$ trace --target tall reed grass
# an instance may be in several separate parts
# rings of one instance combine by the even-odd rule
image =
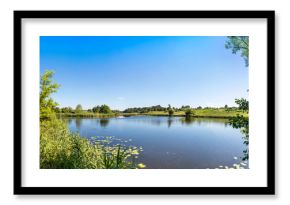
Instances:
[[[44,120],[40,122],[40,168],[43,169],[134,169],[140,167],[135,163],[135,159],[139,153],[137,148],[128,147],[121,145],[107,145],[100,140],[93,143],[82,137],[77,134],[73,134],[68,130],[67,125],[63,120],[57,119],[52,119],[50,120]]]

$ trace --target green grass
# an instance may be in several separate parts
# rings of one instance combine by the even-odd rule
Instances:
[[[235,117],[237,115],[242,115],[246,117],[247,115],[248,117],[248,113],[244,112],[240,110],[230,110],[228,111],[224,109],[201,109],[197,110],[194,110],[196,116],[199,117],[217,117],[226,118]]]
[[[151,111],[147,113],[142,113],[143,115],[158,116],[169,116],[169,115],[168,111]],[[183,116],[186,114],[182,111],[178,111],[180,112],[174,112],[172,116]]]
[[[248,117],[248,115],[247,113],[240,110],[230,110],[228,111],[224,109],[195,109],[193,110],[194,114],[194,117],[200,117],[219,118],[228,118],[236,116],[237,114],[242,115],[246,117]],[[157,116],[169,116],[168,112],[162,111],[150,111],[152,112],[144,113],[144,115]],[[177,111],[179,112],[174,112],[173,116],[185,116],[185,112],[183,111]]]
[[[84,111],[85,112],[75,113],[59,113],[56,115],[60,118],[74,117],[87,118],[105,118],[121,116],[134,116],[140,115],[161,116],[169,116],[168,111],[151,111],[147,113],[110,113],[108,114],[96,113]],[[242,116],[248,117],[248,113],[244,112],[241,110],[228,110],[221,108],[217,109],[193,109],[194,115],[194,117],[198,117],[219,118],[229,118],[233,117],[237,115],[244,115]],[[178,112],[174,112],[172,116],[185,116],[185,112],[183,111],[176,111]]]
[[[95,144],[76,134],[70,133],[64,120],[54,119],[51,120],[44,120],[40,122],[40,168],[43,169],[129,169],[142,168],[143,164],[139,165],[135,163],[135,159],[139,153],[140,149],[136,147],[127,147],[119,145],[111,146],[109,144],[109,140],[101,140],[96,137]]]

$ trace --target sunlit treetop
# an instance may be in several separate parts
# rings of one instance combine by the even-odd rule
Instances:
[[[41,76],[40,83],[40,118],[43,119],[47,118],[51,118],[54,114],[53,110],[58,104],[51,98],[51,94],[57,92],[57,89],[61,86],[58,84],[53,82],[52,79],[54,72],[49,70],[46,70],[44,74]]]

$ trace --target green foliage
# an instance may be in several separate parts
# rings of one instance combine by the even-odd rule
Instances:
[[[78,104],[75,109],[76,114],[77,113],[81,113],[83,109],[82,108],[81,104]]]
[[[170,117],[171,116],[174,114],[174,110],[173,109],[169,109],[168,113]]]
[[[85,118],[102,118],[115,117],[120,115],[117,113],[107,113],[109,114],[101,113],[96,113],[87,111],[83,111],[79,113],[71,112],[73,113],[59,113],[58,112],[57,117],[62,118],[70,117]]]
[[[185,112],[185,117],[188,118],[189,118],[195,115],[195,112],[191,109],[187,109]]]
[[[51,94],[56,92],[59,87],[60,86],[56,83],[53,83],[51,79],[53,76],[54,72],[52,71],[46,70],[44,74],[41,76],[40,81],[40,119],[48,119],[54,117],[54,111],[56,107],[58,104],[51,98]]]
[[[100,108],[99,112],[102,113],[103,113],[107,114],[112,112],[109,106],[104,104],[105,105],[101,105]]]
[[[233,127],[234,128],[235,128],[239,129],[244,127],[248,127],[248,117],[244,117],[243,115],[238,115],[229,119],[230,123]]]
[[[249,37],[247,36],[229,36],[227,41],[225,45],[225,46],[227,49],[231,49],[233,54],[235,54],[238,52],[240,52],[241,57],[244,58],[245,62],[245,64],[248,68],[249,63],[248,58],[249,60]]]
[[[92,108],[92,111],[95,113],[99,113],[100,111],[100,106],[96,106]]]
[[[249,120],[248,116],[240,115],[239,114],[234,117],[230,118],[229,123],[229,124],[233,126],[233,128],[240,129],[243,136],[244,144],[248,145],[249,143]],[[249,105],[248,101],[246,99],[240,98],[242,99],[236,99],[235,101],[239,106],[239,108],[248,113]],[[247,149],[243,151],[244,153],[243,161],[244,160],[248,160],[249,158],[249,153],[248,149]]]
[[[58,107],[54,107],[53,111],[56,113],[60,113],[61,111],[62,110]]]
[[[148,107],[142,107],[128,108],[123,111],[123,113],[142,113],[159,112],[163,112],[167,113],[171,108],[174,112],[185,111],[188,109],[190,109],[190,106],[188,105],[184,105],[179,108],[173,107],[172,108],[170,104],[169,103],[168,107],[163,107],[159,105],[152,106]],[[201,106],[200,108],[202,108]]]
[[[200,109],[196,108],[191,110],[194,112],[194,117],[198,117],[217,118],[228,118],[236,116],[238,114],[243,114],[244,116],[248,116],[248,113],[246,113],[236,107],[229,107],[228,109],[220,108],[206,108]],[[158,116],[168,116],[169,113],[168,112],[158,111],[149,111],[151,112],[143,113],[143,115]],[[174,110],[173,116],[181,116],[181,117],[185,116],[185,112],[183,111],[178,111]],[[130,113],[128,114],[125,115],[134,115],[138,115],[138,113]],[[122,115],[124,115],[126,114],[124,112]]]
[[[55,118],[55,111],[67,113],[71,114],[72,108],[69,107],[60,109],[56,107],[57,103],[50,97],[52,93],[56,92],[59,85],[55,83],[53,83],[51,79],[53,75],[53,71],[46,71],[41,78],[40,87],[40,168],[45,169],[91,169],[114,168],[119,169],[138,168],[134,160],[139,151],[138,148],[134,148],[118,145],[108,146],[100,140],[92,143],[86,139],[79,136],[79,135],[70,133],[65,122],[59,119]],[[77,104],[76,111],[78,113],[82,113],[82,106]],[[108,110],[109,107],[103,106],[104,110]]]
[[[246,99],[242,98],[240,99],[235,99],[235,103],[238,104],[239,108],[240,109],[244,111],[248,112],[249,108],[249,103]]]
[[[99,113],[108,114],[112,113],[112,112],[109,106],[104,104],[105,105],[97,106],[93,107],[92,110],[94,113]]]
[[[178,109],[182,111],[186,111],[191,108],[190,107],[189,105],[184,105],[180,107],[182,108]]]
[[[123,111],[125,113],[145,113],[153,111],[163,111],[163,112],[167,111],[167,108],[165,107],[159,106],[161,105],[155,105],[157,106],[143,107],[138,107],[132,108],[128,108]]]
[[[138,168],[138,166],[134,160],[139,153],[139,148],[133,147],[129,147],[118,145],[109,146],[109,140],[100,140],[96,139],[93,143],[84,138],[80,137],[79,135],[70,133],[65,122],[61,120],[53,119],[55,120],[44,120],[40,122],[40,168],[45,169],[117,169],[125,169]]]
[[[235,53],[240,52],[241,57],[244,58],[246,66],[248,67],[249,63],[248,58],[249,60],[249,37],[247,36],[230,36],[227,41],[225,47],[232,50],[232,53],[237,54]],[[244,136],[243,138],[244,140],[244,144],[248,145],[249,143],[249,121],[248,116],[242,115],[237,114],[236,116],[231,118],[228,122],[235,128],[240,129]],[[249,103],[246,99],[242,98],[240,99],[235,99],[235,103],[239,105],[239,109],[240,109],[244,112],[248,113],[249,107]],[[249,154],[248,147],[244,152],[243,150],[244,154],[243,160],[248,160],[249,158]]]
[[[145,168],[147,166],[142,163],[140,163],[139,165],[138,163],[138,168]]]
[[[73,109],[70,107],[64,107],[60,109],[61,113],[73,113]]]

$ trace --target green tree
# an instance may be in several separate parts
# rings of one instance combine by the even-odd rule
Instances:
[[[249,37],[247,36],[229,36],[227,41],[225,45],[225,46],[227,49],[231,49],[233,54],[235,54],[238,52],[240,52],[241,57],[245,60],[245,64],[247,68],[249,64],[248,58],[249,60]]]
[[[54,110],[55,113],[60,113],[61,111],[59,107],[55,107]]]
[[[184,110],[185,111],[191,108],[190,107],[189,105],[182,105],[180,109],[180,110]]]
[[[245,64],[247,68],[249,64],[248,58],[249,60],[249,37],[247,36],[230,36],[229,38],[228,36],[228,40],[225,45],[226,49],[231,49],[233,54],[235,54],[238,52],[240,52],[241,57],[245,60]],[[240,129],[244,136],[243,138],[244,142],[247,146],[249,143],[249,125],[248,127],[249,122],[248,117],[246,117],[242,115],[236,115],[238,116],[232,117],[229,121],[229,123],[235,128]],[[249,108],[249,103],[246,99],[242,98],[240,99],[235,99],[236,104],[238,104],[240,109],[244,111],[248,112]],[[247,160],[249,159],[248,148],[247,149],[243,151],[244,155],[243,160]]]
[[[45,119],[50,118],[55,116],[55,112],[54,111],[58,103],[57,103],[51,98],[51,94],[57,92],[57,89],[61,86],[58,84],[53,82],[52,79],[54,72],[52,71],[46,70],[40,79],[40,119]]]
[[[174,110],[173,109],[169,109],[168,112],[169,116],[172,116],[174,114]]]
[[[61,112],[64,113],[72,113],[73,111],[74,110],[70,107],[63,107],[62,109],[61,107]]]
[[[78,113],[82,112],[82,108],[81,104],[78,104],[76,107],[75,112]]]
[[[249,108],[249,103],[246,99],[242,98],[240,99],[235,99],[235,103],[238,104],[239,108],[240,109],[244,111],[244,112],[248,112]]]
[[[195,113],[194,112],[192,109],[187,109],[185,112],[185,117],[188,118],[192,118],[190,117],[194,116]]]
[[[240,129],[241,133],[243,134],[243,138],[244,144],[248,146],[249,144],[249,121],[248,117],[244,117],[243,115],[238,115],[229,119],[229,124],[232,125],[233,128]],[[249,158],[249,151],[247,147],[245,150],[243,150],[244,155],[242,159],[243,160],[248,160]]]
[[[92,111],[95,113],[99,113],[100,111],[100,106],[96,106],[92,108]]]
[[[100,113],[104,113],[107,114],[112,112],[109,106],[104,104],[105,105],[101,105],[100,108]]]
[[[224,106],[225,111],[229,111],[229,108],[227,104]]]

